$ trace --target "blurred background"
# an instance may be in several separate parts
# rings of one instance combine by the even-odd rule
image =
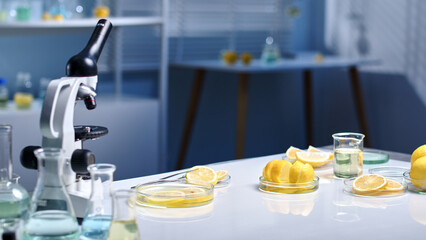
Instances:
[[[193,82],[196,73],[195,68],[181,68],[178,63],[190,61],[214,60],[221,64],[227,64],[222,57],[224,52],[247,53],[254,59],[261,58],[270,37],[280,53],[277,62],[296,61],[301,58],[308,59],[319,64],[330,56],[346,59],[374,59],[379,63],[359,67],[363,100],[364,101],[370,147],[386,150],[409,153],[426,141],[425,109],[426,71],[423,65],[426,59],[426,32],[424,28],[426,4],[423,0],[265,0],[261,1],[251,0],[120,0],[98,1],[71,0],[67,1],[25,0],[14,1],[0,0],[0,71],[1,83],[7,90],[7,104],[0,109],[0,122],[13,124],[13,137],[14,171],[22,176],[22,186],[32,189],[37,172],[23,168],[19,162],[20,149],[28,145],[41,145],[39,122],[43,92],[48,81],[65,76],[66,61],[85,46],[98,18],[107,16],[115,27],[99,60],[98,109],[87,111],[82,103],[77,104],[74,123],[107,126],[110,134],[95,141],[85,142],[84,146],[95,153],[98,162],[113,163],[117,165],[115,180],[147,175],[176,169]],[[253,157],[281,153],[291,146],[302,148],[331,145],[333,133],[346,131],[361,132],[347,68],[329,68],[312,70],[313,138],[309,143],[306,137],[306,122],[303,71],[297,70],[264,72],[250,75],[244,157]],[[236,72],[207,71],[183,167],[205,164],[235,159],[235,137],[238,81]],[[20,92],[20,83],[28,80],[32,83],[29,91],[34,99],[29,107],[19,108],[15,95]]]

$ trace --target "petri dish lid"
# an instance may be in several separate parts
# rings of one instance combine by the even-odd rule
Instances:
[[[389,161],[389,154],[385,152],[373,151],[364,151],[363,154],[363,163],[366,164],[378,164],[385,163]]]

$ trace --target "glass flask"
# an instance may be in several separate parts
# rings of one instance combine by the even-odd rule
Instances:
[[[265,43],[261,56],[261,60],[262,64],[267,65],[272,65],[279,61],[281,57],[280,50],[277,44],[274,43],[274,39],[272,36],[268,36],[265,41]]]
[[[33,240],[75,240],[79,238],[79,228],[69,196],[66,191],[62,176],[65,162],[64,150],[57,148],[42,148],[34,151],[38,161],[38,169],[39,173],[36,186],[32,197],[28,213],[24,221],[23,228],[23,233],[24,239]]]
[[[112,188],[113,174],[116,168],[114,164],[93,164],[88,167],[91,177],[92,189],[88,205],[81,229],[81,239],[105,239],[107,238],[112,218]]]
[[[18,184],[19,177],[16,174],[12,175],[12,150],[11,145],[12,125],[0,125],[0,237],[3,230],[12,229],[26,213],[29,197],[28,193],[23,187]]]
[[[113,193],[113,217],[109,231],[108,236],[108,240],[118,240],[116,239],[125,240],[140,240],[140,237],[137,223],[134,211],[136,196],[136,192],[133,190],[118,190]]]

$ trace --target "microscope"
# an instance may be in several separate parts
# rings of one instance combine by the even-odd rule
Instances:
[[[63,180],[69,194],[77,217],[84,217],[87,202],[90,196],[91,186],[89,175],[87,170],[87,166],[95,162],[95,157],[93,153],[87,149],[83,149],[83,141],[90,139],[96,139],[108,133],[108,129],[100,126],[74,126],[74,109],[77,101],[82,100],[88,110],[92,110],[96,108],[96,88],[98,79],[97,72],[97,62],[106,41],[112,28],[112,24],[106,19],[99,20],[87,45],[81,52],[69,59],[66,68],[66,76],[59,79],[53,80],[49,83],[45,95],[41,112],[40,125],[42,135],[42,148],[61,148],[65,150],[66,158],[66,163],[63,170]],[[37,159],[34,154],[34,150],[41,148],[40,146],[27,146],[21,152],[21,164],[25,167],[31,169],[37,169]]]

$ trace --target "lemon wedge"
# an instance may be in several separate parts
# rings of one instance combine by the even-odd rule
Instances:
[[[189,183],[198,184],[201,182],[206,182],[210,183],[214,186],[218,181],[218,177],[216,171],[209,167],[203,166],[194,166],[187,172],[185,176],[187,180]]]
[[[218,182],[222,181],[229,173],[229,171],[227,170],[220,170],[216,172],[217,176],[217,178]]]
[[[289,161],[283,160],[279,160],[274,162],[270,170],[270,174],[269,175],[271,179],[271,181],[279,183],[282,182],[288,182],[289,180],[289,172],[292,165]]]
[[[301,151],[296,153],[296,157],[298,161],[300,161],[304,163],[309,163],[313,168],[322,166],[331,162],[333,158],[330,159],[330,154],[325,152],[319,151],[321,152],[313,152]]]
[[[302,150],[298,148],[291,146],[287,149],[286,153],[286,157],[290,160],[295,161],[297,160],[296,154],[297,152],[301,152]]]

